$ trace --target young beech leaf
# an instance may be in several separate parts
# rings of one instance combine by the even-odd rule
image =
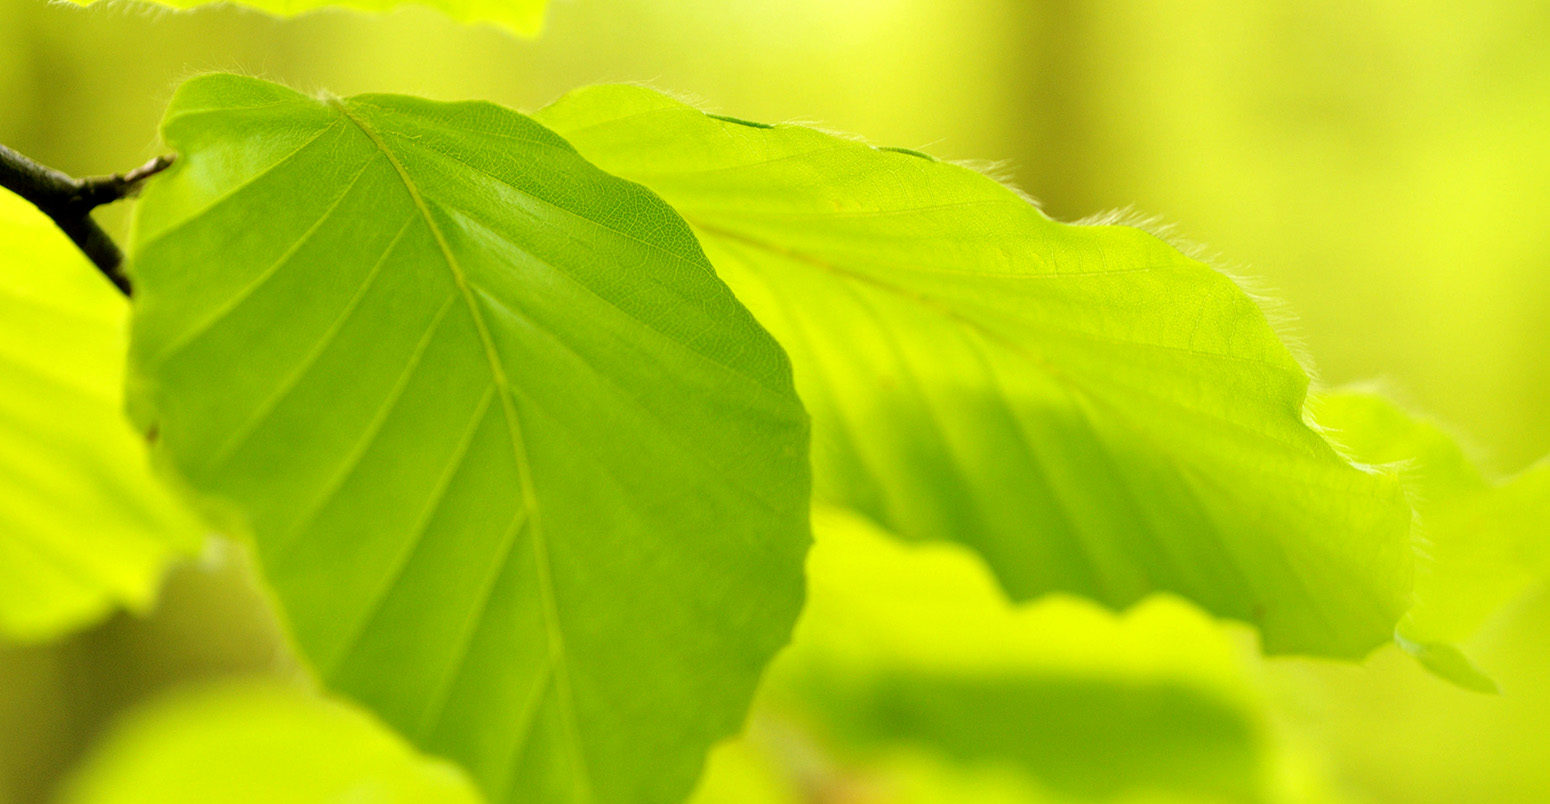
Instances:
[[[345,8],[373,12],[383,12],[407,5],[416,5],[437,10],[462,22],[491,22],[523,36],[536,36],[542,28],[548,0],[142,0],[146,2],[182,9],[232,2],[269,13],[288,16],[329,8]],[[90,5],[103,0],[71,0],[82,5]]]
[[[457,759],[494,799],[514,801],[672,801],[688,791],[709,745],[739,726],[761,669],[787,637],[800,605],[808,525],[807,425],[783,353],[715,276],[686,225],[653,194],[594,169],[561,139],[522,115],[485,103],[438,103],[393,95],[314,99],[258,80],[216,74],[185,83],[167,111],[163,136],[182,156],[139,202],[132,265],[138,288],[131,361],[140,418],[160,430],[159,448],[193,489],[244,519],[298,644],[326,685],[356,697],[426,750]]]
[[[1397,642],[1438,674],[1472,689],[1495,692],[1496,686],[1460,648],[1488,618],[1550,575],[1550,458],[1505,481],[1493,483],[1470,461],[1453,437],[1437,424],[1409,413],[1375,391],[1353,388],[1321,393],[1314,398],[1313,409],[1334,440],[1363,462],[1393,466],[1410,496],[1418,517],[1414,602],[1397,628]]]
[[[483,800],[468,779],[453,766],[418,754],[397,735],[357,708],[274,683],[252,680],[174,693],[133,711],[110,731],[66,786],[61,804],[201,804],[214,801],[264,802],[268,804],[311,804],[315,802],[370,802],[414,804],[477,804]]]
[[[646,89],[617,86],[580,90],[538,115],[601,168],[651,187],[690,221],[720,275],[791,354],[801,395],[814,419],[815,493],[820,500],[850,506],[907,539],[956,539],[980,551],[1016,599],[1062,589],[1122,607],[1155,590],[1176,591],[1218,614],[1257,624],[1269,651],[1356,656],[1389,639],[1409,589],[1408,509],[1394,480],[1347,464],[1301,417],[1308,377],[1272,330],[1258,306],[1228,278],[1137,228],[1056,224],[1016,193],[973,171],[792,126],[759,128],[725,122]]]
[[[128,305],[43,214],[16,197],[0,191],[0,640],[39,641],[91,623],[118,605],[141,611],[151,605],[167,563],[198,550],[200,527],[152,477],[144,443],[122,415],[122,389]]]

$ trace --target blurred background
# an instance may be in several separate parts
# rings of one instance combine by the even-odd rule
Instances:
[[[1211,1],[1160,0],[556,0],[545,36],[529,42],[413,9],[376,18],[325,12],[283,21],[231,8],[176,14],[102,2],[88,9],[36,0],[0,0],[0,141],[74,175],[121,171],[155,154],[160,111],[180,80],[202,71],[234,71],[337,94],[384,90],[448,99],[481,98],[531,110],[583,83],[642,81],[744,119],[811,123],[951,159],[974,161],[1037,198],[1052,216],[1069,221],[1121,206],[1156,217],[1219,257],[1219,264],[1287,304],[1287,324],[1329,385],[1379,377],[1402,399],[1452,425],[1491,471],[1510,474],[1550,452],[1550,3],[1534,0]],[[1478,641],[1506,692],[1495,699],[1450,688],[1387,650],[1363,668],[1294,661],[1247,662],[1245,671],[1275,701],[1272,718],[1342,790],[1375,801],[1550,801],[1550,764],[1541,732],[1550,712],[1550,597],[1541,595],[1504,614]],[[10,656],[0,671],[0,690],[56,682],[58,661],[98,666],[140,629],[184,629],[208,642],[210,625],[178,615],[178,606],[209,613],[215,585],[188,579],[163,610],[174,626],[117,623],[46,655]],[[262,622],[185,662],[195,675],[277,663]],[[11,695],[0,707],[0,728],[16,735],[37,726]],[[35,751],[67,756],[85,739],[60,726]],[[0,756],[0,782],[30,766]],[[76,680],[110,698],[109,680]],[[140,668],[150,687],[171,670]],[[259,601],[226,602],[250,614]],[[123,209],[104,216],[122,227]]]

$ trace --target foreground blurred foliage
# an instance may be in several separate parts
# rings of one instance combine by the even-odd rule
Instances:
[[[142,612],[153,604],[166,564],[197,551],[201,528],[151,473],[146,445],[121,417],[128,305],[41,213],[10,193],[0,192],[0,388],[0,509],[5,515],[5,532],[0,538],[0,641],[42,642],[100,619],[120,606]]]
[[[697,800],[736,802],[761,789],[777,800],[951,801],[962,800],[967,788],[1013,800],[1281,800],[1286,792],[1291,759],[1264,717],[1264,697],[1251,682],[1244,659],[1226,632],[1186,604],[1159,596],[1121,616],[1075,598],[1055,597],[1020,606],[1009,605],[981,561],[959,548],[944,545],[906,546],[849,514],[822,510],[815,518],[815,548],[809,563],[810,597],[791,647],[770,671],[746,737],[715,754]]]
[[[216,539],[204,555],[173,570],[162,587],[155,610],[145,618],[121,613],[97,626],[52,643],[36,645],[0,645],[0,729],[5,750],[0,752],[0,802],[50,801],[58,782],[67,775],[129,707],[146,704],[184,685],[256,677],[302,683],[304,676],[285,645],[285,639],[242,551]]]
[[[60,799],[78,804],[114,804],[230,801],[292,803],[329,801],[476,803],[481,800],[473,785],[451,764],[422,757],[393,733],[356,708],[277,684],[251,681],[180,691],[130,713],[107,735]]]

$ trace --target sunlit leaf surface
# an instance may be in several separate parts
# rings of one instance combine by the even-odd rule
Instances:
[[[184,84],[167,113],[164,137],[184,158],[140,201],[134,267],[139,290],[132,354],[144,422],[159,428],[161,449],[194,488],[247,523],[300,647],[327,685],[357,697],[424,749],[459,760],[494,798],[517,801],[672,801],[688,791],[708,745],[739,726],[760,670],[787,637],[800,603],[808,515],[807,428],[783,354],[717,279],[684,223],[653,195],[592,168],[559,138],[525,117],[486,103],[444,104],[397,96],[312,99],[271,83],[212,75]]]
[[[150,474],[145,445],[122,415],[122,400],[127,304],[41,213],[8,193],[0,192],[0,639],[36,642],[90,623],[118,605],[141,611],[151,604],[167,563],[197,550],[200,529]]]
[[[343,8],[374,12],[383,12],[407,5],[414,5],[435,9],[461,21],[494,23],[519,34],[533,36],[542,29],[548,0],[136,0],[143,2],[183,9],[230,2],[278,15],[292,15],[330,8]],[[91,5],[103,0],[71,0],[82,5]]]
[[[477,804],[483,800],[468,779],[452,765],[422,756],[375,719],[351,706],[266,682],[230,682],[222,686],[174,694],[128,715],[94,750],[60,799],[63,804],[192,804],[217,801],[286,804],[313,804],[317,802],[379,802],[383,804]]]
[[[598,166],[652,188],[689,220],[721,276],[791,354],[801,395],[814,419],[815,495],[851,507],[907,539],[956,539],[983,553],[1008,591],[1019,600],[1058,589],[1122,607],[1157,589],[1179,593],[1215,613],[1257,624],[1270,651],[1356,656],[1389,639],[1409,589],[1408,509],[1394,480],[1353,468],[1302,420],[1308,378],[1252,300],[1229,279],[1138,228],[1055,224],[1016,193],[973,171],[907,152],[879,149],[798,126],[762,126],[708,115],[647,89],[614,86],[580,90],[539,115]]]

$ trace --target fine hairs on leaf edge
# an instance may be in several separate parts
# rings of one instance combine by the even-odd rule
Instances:
[[[1090,215],[1073,222],[1076,226],[1123,226],[1141,230],[1166,243],[1180,253],[1228,278],[1258,306],[1275,335],[1285,346],[1310,380],[1310,391],[1321,389],[1324,385],[1302,329],[1302,322],[1292,305],[1264,280],[1250,272],[1247,265],[1231,261],[1219,252],[1182,234],[1178,225],[1159,216],[1141,212],[1130,205]],[[1306,417],[1312,427],[1318,428],[1310,417]]]
[[[197,8],[182,8],[165,5],[147,0],[93,0],[89,3],[73,2],[69,0],[47,0],[47,5],[53,8],[62,8],[73,9],[81,14],[100,13],[117,14],[146,20],[159,21],[169,17],[181,17],[195,12]],[[238,13],[262,13],[247,7],[238,7]]]
[[[1487,470],[1491,463],[1491,452],[1469,433],[1442,418],[1427,412],[1425,407],[1416,403],[1413,394],[1389,378],[1375,377],[1321,390],[1342,394],[1348,393],[1365,394],[1381,398],[1419,424],[1437,430],[1459,449],[1466,461],[1478,470],[1488,486],[1493,487],[1509,482],[1517,473],[1501,473]],[[1319,428],[1349,462],[1359,463],[1340,442],[1337,436],[1341,431],[1337,428],[1320,424]],[[1423,466],[1419,455],[1379,465],[1390,471],[1412,470]],[[1406,493],[1413,501],[1413,508],[1432,501],[1418,491],[1407,488]]]
[[[718,106],[697,93],[661,88],[651,81],[623,81],[616,84],[650,90],[721,121],[764,128],[801,127],[841,140],[877,150],[917,157],[967,170],[990,180],[1023,200],[1052,221],[1073,226],[1120,226],[1137,229],[1153,236],[1187,257],[1228,278],[1259,308],[1274,333],[1310,380],[1310,390],[1321,389],[1323,384],[1301,328],[1301,322],[1293,307],[1265,282],[1246,271],[1246,266],[1231,262],[1204,244],[1179,234],[1178,226],[1157,215],[1143,213],[1130,206],[1097,212],[1074,221],[1061,221],[1049,215],[1036,197],[1019,186],[1014,179],[1012,161],[1004,159],[942,159],[925,150],[910,147],[877,145],[864,135],[832,128],[819,122],[802,118],[788,119],[772,123],[754,122],[720,111]],[[553,105],[574,92],[585,91],[585,86],[564,92],[544,106]],[[1320,429],[1310,418],[1309,426]]]
[[[797,119],[773,123],[756,123],[760,127],[777,128],[785,126],[802,127],[845,141],[877,150],[928,159],[978,174],[1017,196],[1053,222],[1074,226],[1118,226],[1136,229],[1151,235],[1188,258],[1227,278],[1254,304],[1273,333],[1308,379],[1308,392],[1304,395],[1302,418],[1305,424],[1329,442],[1328,435],[1308,409],[1308,397],[1325,387],[1302,331],[1300,318],[1290,304],[1266,283],[1203,244],[1182,236],[1175,225],[1158,216],[1141,213],[1130,206],[1096,213],[1071,222],[1060,221],[1047,214],[1038,200],[1015,183],[1011,176],[1011,163],[1006,160],[947,160],[910,148],[882,146],[857,133],[835,130],[818,123]],[[656,92],[719,120],[744,124],[743,119],[726,115],[694,93],[665,90],[645,81],[621,83]],[[1369,474],[1382,474],[1381,469],[1353,460],[1342,451],[1340,456],[1359,470]]]
[[[1132,207],[1122,207],[1082,218],[1073,224],[1083,226],[1124,226],[1141,230],[1157,238],[1187,257],[1228,278],[1256,305],[1270,328],[1309,379],[1308,389],[1303,401],[1302,417],[1304,424],[1319,435],[1348,464],[1369,475],[1393,475],[1394,467],[1376,465],[1359,460],[1332,437],[1332,431],[1319,421],[1312,406],[1314,396],[1331,388],[1322,379],[1301,326],[1301,320],[1292,305],[1262,280],[1245,270],[1244,266],[1227,260],[1218,252],[1201,243],[1180,234],[1177,225],[1157,216],[1140,213]],[[1412,538],[1418,538],[1416,526],[1420,520],[1407,490],[1406,497],[1412,511]]]
[[[1121,226],[1140,230],[1160,240],[1183,255],[1228,278],[1256,305],[1273,332],[1309,379],[1310,392],[1324,387],[1301,326],[1300,318],[1290,304],[1265,282],[1245,270],[1246,266],[1231,262],[1205,245],[1181,235],[1176,225],[1159,216],[1142,213],[1129,206],[1095,213],[1074,221],[1060,221],[1048,215],[1037,198],[1017,185],[1012,176],[1012,163],[1008,160],[980,159],[953,160],[939,158],[921,149],[879,145],[857,133],[833,129],[821,123],[800,118],[771,123],[751,123],[740,117],[728,115],[696,93],[663,89],[648,81],[624,81],[620,85],[637,87],[658,93],[719,120],[764,128],[802,127],[845,141],[877,150],[923,158],[973,172],[995,183],[1023,200],[1052,221],[1074,226]],[[1304,418],[1309,426],[1322,434],[1322,430],[1305,409]],[[588,88],[581,87],[560,95],[546,107],[571,94]]]

